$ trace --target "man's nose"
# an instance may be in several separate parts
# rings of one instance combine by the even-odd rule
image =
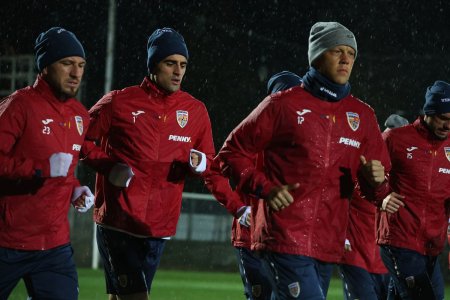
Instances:
[[[344,52],[343,52],[340,57],[340,63],[347,64],[351,63],[350,62],[350,55]]]
[[[70,75],[74,77],[77,77],[78,78],[82,76],[84,71],[84,68],[79,66],[76,66],[76,65],[72,67]]]
[[[174,73],[178,75],[181,74],[181,65],[176,64],[174,69]]]

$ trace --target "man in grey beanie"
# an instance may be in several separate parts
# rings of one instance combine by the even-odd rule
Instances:
[[[60,27],[54,27],[39,34],[34,45],[36,64],[39,73],[34,84],[19,90],[4,99],[0,105],[0,216],[0,299],[7,299],[13,289],[22,278],[25,283],[29,299],[37,299],[74,300],[78,298],[78,279],[70,239],[68,214],[71,203],[79,212],[86,212],[94,203],[94,197],[88,186],[80,186],[74,174],[80,152],[89,122],[89,117],[86,108],[75,98],[82,80],[86,63],[84,50],[80,42],[72,32]]]
[[[349,210],[349,202],[357,180],[365,197],[378,204],[387,193],[384,168],[389,169],[390,165],[389,159],[374,112],[369,106],[350,94],[349,80],[357,52],[357,46],[354,34],[338,22],[318,22],[311,27],[308,56],[311,69],[302,79],[302,84],[286,91],[269,95],[259,105],[229,136],[219,153],[224,174],[233,178],[240,190],[257,199],[264,199],[268,205],[263,205],[265,211],[254,218],[255,229],[252,233],[253,250],[265,250],[263,258],[270,268],[274,292],[278,299],[325,299],[327,292],[332,264],[340,262],[343,254]],[[264,158],[263,166],[258,168],[251,158],[261,153]]]

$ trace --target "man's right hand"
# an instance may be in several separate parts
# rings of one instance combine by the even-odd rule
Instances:
[[[405,205],[403,201],[402,200],[406,197],[401,195],[394,192],[390,194],[383,200],[381,210],[389,213],[393,213],[397,212],[400,207],[404,207]]]
[[[361,155],[360,158],[361,167],[362,173],[365,178],[372,187],[377,187],[382,184],[385,180],[385,172],[384,167],[381,162],[382,161],[375,160],[371,160],[367,161],[365,157]]]
[[[60,153],[55,153],[51,155],[49,159],[50,163],[50,177],[66,177],[68,173],[68,171],[72,162],[73,156],[72,154],[59,152]]]
[[[268,203],[271,209],[275,211],[279,211],[287,207],[291,204],[292,204],[294,200],[292,196],[289,191],[297,189],[300,185],[299,183],[294,183],[296,184],[290,184],[272,188],[266,200]]]

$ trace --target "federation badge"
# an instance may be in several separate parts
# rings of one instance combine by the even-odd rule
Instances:
[[[289,283],[288,288],[289,292],[292,297],[297,298],[299,296],[300,292],[300,287],[299,282],[294,282],[290,284]]]
[[[177,121],[178,123],[181,128],[183,128],[187,125],[188,121],[188,111],[178,110],[176,111]]]
[[[262,286],[260,285],[252,285],[252,293],[253,297],[257,298],[261,297],[262,291]]]
[[[346,112],[347,118],[348,123],[350,127],[353,131],[356,131],[359,127],[360,123],[360,119],[358,114],[353,112]]]
[[[450,161],[450,147],[444,147],[444,151],[447,159]]]
[[[119,285],[124,288],[127,287],[128,283],[128,278],[126,274],[122,274],[118,276]]]
[[[80,135],[81,136],[83,132],[83,120],[81,116],[75,116],[75,121],[77,129]]]

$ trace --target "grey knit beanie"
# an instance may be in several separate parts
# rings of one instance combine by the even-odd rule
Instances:
[[[309,65],[311,66],[314,60],[318,58],[323,52],[329,49],[339,45],[345,45],[351,47],[355,50],[355,59],[357,52],[357,45],[355,37],[353,33],[348,29],[344,26],[337,22],[316,22],[311,28],[309,39],[309,46],[308,53]]]
[[[386,128],[392,129],[395,128],[404,126],[409,124],[409,121],[405,118],[399,115],[395,114],[391,114],[386,120],[384,124]]]

